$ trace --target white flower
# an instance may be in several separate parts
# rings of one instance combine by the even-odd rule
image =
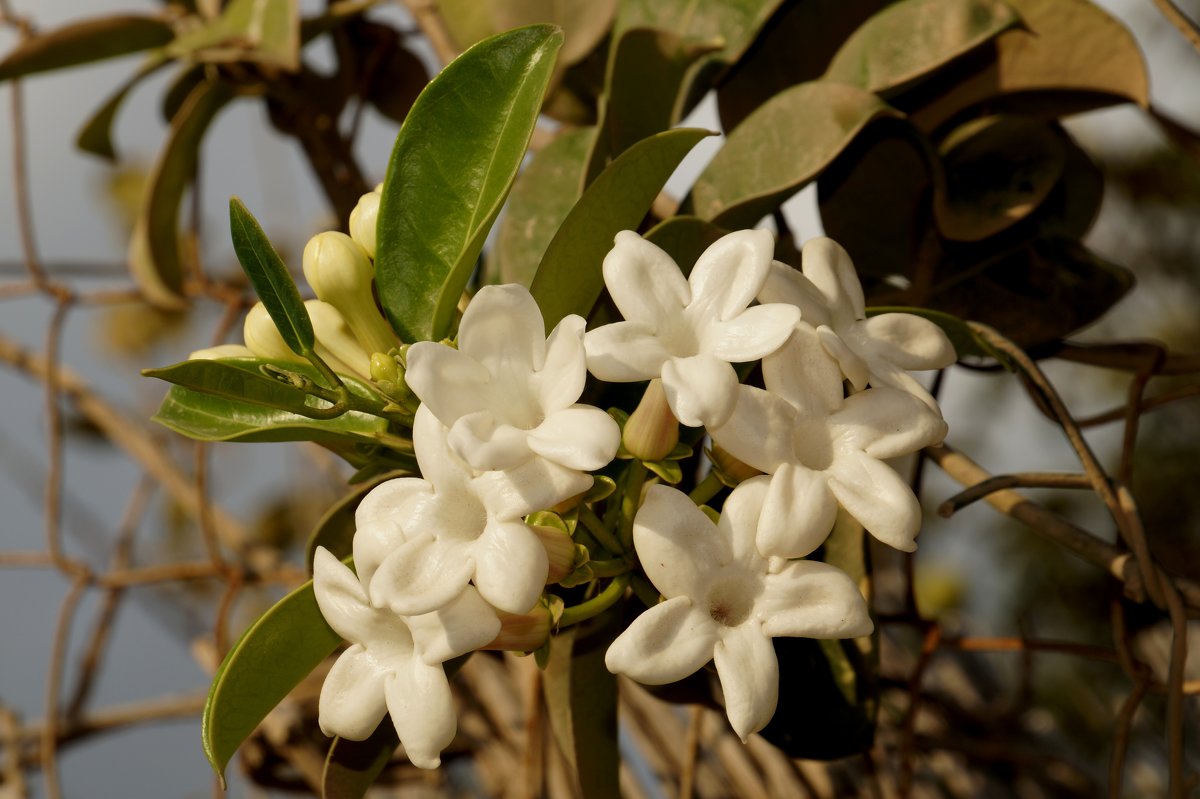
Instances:
[[[800,366],[809,361],[821,362],[814,332],[806,337],[799,329],[793,339],[804,353],[790,369],[763,369],[769,391],[740,385],[737,406],[725,426],[709,430],[715,442],[738,459],[772,476],[758,531],[758,549],[766,556],[801,557],[810,553],[824,541],[834,524],[838,502],[877,539],[898,549],[912,552],[920,525],[920,507],[909,485],[881,460],[907,454],[942,440],[947,427],[938,414],[912,395],[892,388],[871,388],[841,400],[839,381],[817,371],[806,371]]]
[[[907,370],[926,370],[943,368],[955,363],[956,353],[945,333],[935,323],[912,314],[888,313],[866,319],[863,291],[849,256],[843,248],[831,239],[822,237],[809,240],[802,249],[802,274],[782,263],[774,262],[758,297],[760,301],[789,303],[801,309],[802,319],[816,330],[828,354],[835,359],[856,390],[871,386],[888,386],[908,392],[936,411],[938,406],[933,398]],[[789,357],[785,347],[777,357]]]
[[[619,446],[620,430],[615,421],[600,409],[576,403],[584,387],[587,373],[583,347],[584,319],[574,314],[563,319],[546,339],[542,314],[529,292],[519,285],[482,287],[469,304],[459,326],[458,349],[431,342],[417,342],[408,349],[406,379],[411,389],[449,429],[450,449],[480,471],[515,468],[537,456],[570,469],[592,471],[611,462]]]
[[[593,477],[541,459],[531,459],[513,470],[477,473],[456,458],[447,445],[445,429],[427,406],[421,405],[414,418],[413,443],[423,479],[405,478],[381,484],[367,496],[356,514],[355,557],[375,605],[386,606],[403,616],[430,612],[454,598],[472,579],[485,601],[508,613],[525,613],[537,602],[548,576],[548,554],[535,533],[521,519],[530,512],[545,509],[589,489]]]
[[[748,308],[762,286],[770,266],[773,241],[769,231],[755,230],[730,233],[704,251],[686,281],[671,256],[631,231],[621,231],[603,264],[604,281],[612,298],[626,321],[608,325],[586,333],[587,368],[599,379],[611,382],[641,381],[661,377],[671,409],[681,423],[691,426],[722,424],[734,407],[738,378],[731,363],[755,361],[781,346],[801,315],[796,308],[779,303]]]
[[[440,751],[454,739],[456,724],[452,695],[441,663],[490,643],[500,630],[500,620],[470,586],[438,612],[408,618],[371,606],[357,576],[324,548],[318,548],[314,560],[314,596],[328,624],[351,645],[337,660],[324,681],[319,700],[319,723],[324,734],[362,741],[373,732],[387,711],[411,762],[422,768],[436,768],[440,762]]]
[[[666,600],[641,614],[609,647],[605,661],[609,670],[650,685],[676,682],[714,659],[731,725],[743,741],[770,721],[778,700],[778,664],[770,639],[774,637],[846,638],[866,635],[873,629],[866,603],[849,576],[827,563],[763,558],[754,547],[760,511],[767,492],[767,479],[759,476],[740,485],[728,498],[717,526],[680,491],[659,485],[651,486],[634,522],[634,543],[644,571]]]

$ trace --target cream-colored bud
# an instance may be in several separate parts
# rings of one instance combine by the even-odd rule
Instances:
[[[336,372],[347,374],[356,374],[369,379],[371,374],[371,358],[369,353],[364,350],[342,316],[333,305],[318,300],[309,300],[304,303],[311,320],[316,339],[316,352]]]
[[[574,540],[564,531],[555,527],[539,525],[529,525],[541,542],[548,555],[549,565],[547,584],[556,584],[574,571],[576,559],[576,548]]]
[[[512,614],[496,611],[501,623],[501,631],[493,641],[480,648],[486,650],[502,650],[528,652],[535,650],[544,645],[549,638],[551,630],[551,619],[549,610],[543,602],[539,602],[531,611],[525,614]]]
[[[200,360],[241,357],[254,357],[254,352],[244,345],[234,344],[223,344],[194,351],[188,356],[188,360]]]
[[[375,259],[376,249],[376,227],[381,196],[379,192],[375,191],[363,195],[351,213],[349,219],[349,226],[350,236],[361,245],[371,259]]]
[[[329,231],[313,236],[305,247],[303,258],[303,270],[307,280],[319,299],[333,306],[339,311],[366,352],[387,352],[396,346],[397,340],[375,303],[372,287],[374,268],[364,248],[350,237],[339,232]]]
[[[246,346],[258,357],[285,361],[306,362],[303,357],[293,352],[285,342],[263,304],[259,302],[254,305],[247,314],[243,328],[243,335]]]
[[[641,461],[658,461],[670,454],[679,441],[679,424],[669,406],[661,379],[656,379],[650,381],[640,402],[624,426],[622,442],[629,453]]]

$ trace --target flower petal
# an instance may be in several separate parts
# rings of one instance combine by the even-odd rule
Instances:
[[[683,308],[691,301],[691,291],[678,266],[668,254],[633,231],[621,231],[616,235],[614,248],[605,256],[602,268],[606,287],[625,320],[642,323],[652,331],[658,330],[663,321],[681,316]]]
[[[413,639],[416,653],[426,664],[435,665],[475,650],[493,640],[500,631],[501,623],[493,608],[484,601],[474,587],[468,585],[458,597],[442,608],[432,613],[409,617],[406,620]]]
[[[414,657],[393,672],[385,682],[385,692],[387,707],[399,738],[411,762],[420,768],[431,769],[440,766],[440,752],[452,741],[456,731],[456,721],[452,696],[447,678],[441,666],[430,666]]]
[[[610,672],[626,675],[637,682],[648,685],[660,685],[675,682],[693,673],[711,660],[717,639],[717,623],[705,613],[695,608],[690,598],[679,596],[667,600],[643,612],[612,643],[605,654],[605,664]]]
[[[369,604],[366,591],[354,572],[323,547],[318,547],[314,553],[313,570],[313,586],[315,599],[326,621],[343,639],[356,643],[367,643],[376,627],[373,608]]]
[[[386,669],[373,658],[361,644],[354,644],[337,659],[324,680],[319,697],[319,726],[324,734],[331,737],[337,736],[356,741],[366,740],[377,727],[387,710],[384,685]]]
[[[634,544],[645,573],[658,590],[667,598],[686,596],[695,598],[705,594],[709,579],[718,569],[733,562],[734,555],[731,543],[725,536],[720,535],[711,520],[681,491],[662,485],[653,485],[647,490],[644,502],[636,514],[633,527]]]
[[[863,453],[847,451],[839,453],[830,469],[829,485],[842,507],[880,541],[902,551],[916,550],[915,536],[919,532],[921,516],[919,503],[908,485],[887,465]]]
[[[940,326],[929,320],[913,314],[901,313],[886,313],[865,320],[857,325],[865,339],[870,342],[872,353],[908,370],[924,370],[944,368],[953,364],[957,358],[955,348]]]
[[[748,307],[761,288],[770,268],[774,246],[774,236],[767,230],[742,230],[725,235],[708,247],[698,259],[688,279],[691,290],[691,306],[696,307],[708,307],[714,321],[728,321]]]
[[[802,320],[814,327],[824,324],[829,325],[832,321],[824,296],[816,286],[798,270],[779,261],[772,261],[767,277],[757,296],[760,303],[786,303],[800,309]]]
[[[833,566],[820,562],[796,560],[786,563],[781,570],[766,577],[764,591],[755,604],[754,614],[763,622],[763,630],[767,635],[833,639],[858,637],[870,634],[873,626],[866,602],[849,575]]]
[[[832,327],[838,330],[865,316],[865,303],[861,285],[850,257],[843,247],[832,239],[825,237],[820,237],[807,240],[802,249],[802,272],[815,285],[825,298],[833,321]]]
[[[800,319],[800,311],[793,306],[778,303],[747,308],[727,321],[715,322],[711,331],[707,334],[713,341],[712,354],[721,360],[733,363],[757,360],[775,351],[786,341]]]
[[[885,387],[871,388],[847,398],[842,409],[829,417],[840,446],[863,450],[872,457],[880,459],[896,457],[914,452],[926,446],[938,443],[945,437],[947,426],[939,416],[920,400],[905,392]]]
[[[605,325],[586,333],[584,341],[587,358],[587,369],[598,379],[609,382],[629,382],[651,379],[660,376],[663,364],[671,355],[656,335],[652,326],[639,322],[626,321]]]
[[[544,458],[536,457],[509,471],[488,471],[475,478],[470,485],[473,494],[486,510],[488,517],[503,521],[517,519],[531,512],[548,509],[565,500],[587,491],[593,485],[593,477],[589,474],[565,467]]]
[[[731,364],[704,353],[690,357],[669,359],[662,367],[662,380],[668,403],[677,419],[684,425],[714,427],[723,424],[731,414],[737,402],[738,378]]]
[[[479,362],[494,376],[508,370],[529,373],[541,367],[545,356],[545,329],[541,311],[527,289],[517,284],[483,286],[469,302],[460,322],[458,336],[459,350]]]
[[[537,601],[545,585],[549,566],[547,553],[537,536],[522,522],[490,522],[484,532],[470,549],[475,565],[474,581],[479,593],[489,604],[502,611],[517,614],[528,612]]]
[[[736,627],[725,629],[714,649],[714,659],[721,685],[728,718],[734,730],[745,743],[749,735],[765,727],[774,714],[778,701],[778,661],[769,637],[765,634],[756,619]]]
[[[547,338],[545,360],[531,378],[533,392],[544,414],[571,406],[579,399],[585,384],[587,373],[584,337],[585,319],[573,314],[562,319]]]
[[[912,375],[889,361],[876,357],[871,357],[867,362],[872,386],[893,388],[909,394],[921,401],[941,419],[941,411],[937,401],[921,383]]]
[[[465,491],[473,475],[471,468],[454,454],[448,443],[448,430],[427,404],[421,403],[414,416],[412,439],[417,462],[422,475],[434,488],[436,495],[451,496]]]
[[[815,328],[802,321],[796,327],[781,348],[763,358],[762,368],[764,383],[768,391],[785,399],[803,413],[825,414],[840,406],[843,396],[842,374],[838,363],[826,351]]]
[[[425,480],[418,478],[398,478],[381,483],[365,495],[355,511],[355,522],[356,530],[353,540],[353,552],[356,572],[364,585],[368,584],[377,567],[387,555],[405,543],[407,539],[404,528],[416,503],[432,494],[433,489]]]
[[[484,366],[466,353],[443,344],[425,341],[412,344],[407,353],[405,380],[414,393],[444,425],[449,426],[462,416],[485,409],[490,395],[488,387],[492,377]]]
[[[475,470],[482,471],[511,469],[526,461],[532,454],[527,442],[529,432],[498,421],[490,410],[483,410],[460,417],[449,429],[447,441],[452,452]]]
[[[552,413],[535,429],[528,435],[528,447],[539,455],[568,468],[589,471],[599,469],[611,462],[619,447],[621,435],[620,427],[613,418],[600,409],[584,405],[578,405]]]
[[[756,537],[764,504],[768,493],[771,476],[762,475],[742,481],[727,498],[723,506],[717,528],[722,538],[729,541],[734,560],[748,570],[760,571],[759,567],[767,565],[756,545]]]
[[[709,433],[718,445],[739,460],[763,472],[773,473],[781,463],[790,462],[794,459],[792,437],[797,417],[797,410],[784,399],[755,387],[740,385],[737,389],[737,402],[733,412],[723,425],[708,427]]]
[[[475,562],[469,555],[469,543],[422,536],[409,542],[385,559],[370,582],[370,596],[373,606],[390,608],[394,613],[404,616],[414,616],[432,612],[448,604],[458,596],[467,585],[475,570]]]
[[[857,391],[866,387],[869,381],[869,372],[866,362],[856,353],[849,346],[834,330],[826,326],[819,326],[817,332],[823,347],[832,358],[837,361],[843,373]]]
[[[806,556],[814,551],[828,538],[836,519],[837,505],[825,474],[798,464],[785,463],[781,465],[770,479],[770,487],[765,499],[758,525],[756,538],[758,551],[765,557],[797,558]]]

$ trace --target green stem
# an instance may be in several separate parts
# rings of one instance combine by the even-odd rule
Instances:
[[[704,505],[710,500],[723,488],[723,484],[718,477],[715,470],[710,470],[703,480],[690,492],[689,496],[696,505]]]
[[[595,538],[598,543],[614,556],[620,556],[627,551],[613,534],[596,515],[592,508],[582,504],[579,509],[579,520],[587,531]]]
[[[558,624],[559,629],[574,625],[596,616],[613,606],[624,594],[630,582],[629,572],[615,577],[602,592],[594,597],[576,606],[567,607],[563,612]]]
[[[642,602],[648,607],[653,607],[658,604],[660,597],[659,591],[653,585],[644,575],[638,573],[633,575],[632,586],[635,593]]]
[[[620,541],[623,546],[623,552],[633,548],[633,530],[634,518],[640,504],[641,490],[646,478],[647,470],[643,463],[639,460],[633,460],[630,465],[625,476],[625,482],[621,506],[620,531]]]
[[[595,577],[615,577],[630,572],[634,565],[634,561],[631,558],[625,557],[608,560],[596,560],[588,561],[586,566]]]

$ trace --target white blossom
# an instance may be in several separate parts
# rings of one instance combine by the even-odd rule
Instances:
[[[315,598],[328,624],[351,645],[335,662],[323,684],[319,700],[319,724],[324,734],[362,741],[373,732],[387,712],[411,762],[422,768],[436,768],[440,763],[440,751],[453,740],[456,728],[453,700],[442,663],[491,642],[500,630],[500,622],[495,613],[469,585],[437,612],[407,618],[372,606],[357,576],[324,548],[318,548],[314,560],[313,578]]]
[[[583,344],[584,319],[574,314],[563,318],[546,339],[542,314],[529,292],[519,285],[482,287],[469,304],[459,326],[458,349],[432,342],[417,342],[408,350],[406,378],[411,389],[449,429],[449,444],[454,453],[480,471],[514,469],[537,457],[570,469],[589,471],[601,468],[613,459],[620,443],[620,427],[602,410],[578,403],[587,375]]]
[[[781,346],[801,315],[794,307],[779,303],[748,307],[764,284],[771,261],[774,240],[768,231],[756,230],[730,233],[713,244],[700,257],[687,280],[667,253],[630,231],[621,231],[603,264],[605,285],[625,320],[586,333],[587,367],[598,379],[613,382],[641,381],[661,377],[672,412],[685,426],[718,425],[726,419],[735,405],[738,379],[732,363],[755,361]]]
[[[726,500],[720,520],[716,525],[680,491],[659,485],[651,486],[634,522],[634,543],[644,571],[666,600],[641,614],[609,647],[605,662],[609,670],[653,686],[678,681],[714,659],[730,723],[743,741],[770,721],[778,701],[778,666],[771,637],[849,638],[868,634],[873,627],[865,601],[848,575],[825,563],[762,557],[754,544],[769,480],[759,476],[740,485]]]

